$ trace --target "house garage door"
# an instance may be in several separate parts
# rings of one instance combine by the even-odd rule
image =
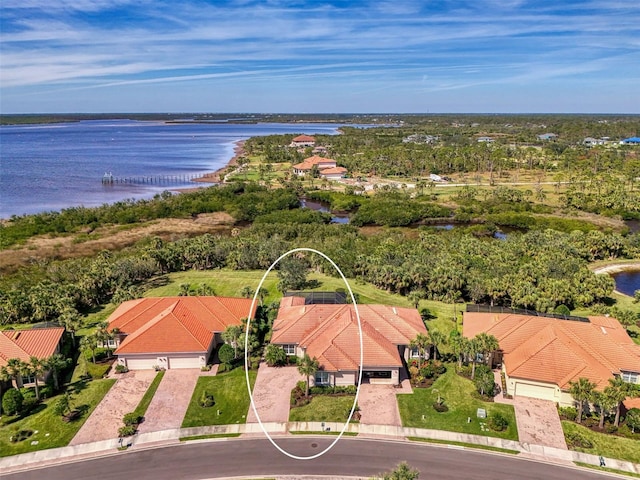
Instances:
[[[549,387],[531,384],[524,382],[517,382],[515,388],[515,396],[524,396],[553,401],[555,399],[554,394],[554,387]]]
[[[140,358],[136,359],[132,358],[126,358],[127,366],[130,370],[148,370],[153,369],[156,364],[157,366],[157,359]]]
[[[168,368],[173,369],[200,368],[200,364],[198,355],[193,357],[169,357],[168,362],[169,363]]]

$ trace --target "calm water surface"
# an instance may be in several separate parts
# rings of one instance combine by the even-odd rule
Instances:
[[[234,142],[255,136],[287,133],[336,134],[339,126],[334,124],[205,124],[191,123],[171,124],[125,120],[102,120],[57,124],[0,127],[0,218],[56,210],[74,206],[97,206],[126,199],[148,198],[170,187],[149,185],[102,185],[101,180],[106,171],[118,177],[202,174],[223,167],[233,155]],[[172,184],[170,188],[199,186],[191,182],[182,185]]]
[[[632,296],[636,290],[640,290],[640,270],[636,271],[631,271],[621,272],[613,274],[617,290],[628,295]]]

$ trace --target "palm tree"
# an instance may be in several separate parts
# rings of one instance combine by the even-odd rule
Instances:
[[[80,350],[84,352],[84,351],[88,350],[92,352],[92,358],[94,365],[96,362],[95,353],[97,349],[97,339],[95,335],[87,335],[82,337],[80,343]]]
[[[597,384],[591,382],[586,378],[581,377],[577,382],[569,382],[570,388],[570,393],[577,404],[578,408],[577,423],[581,423],[583,410],[585,403],[591,399],[594,390]]]
[[[79,313],[74,308],[68,307],[64,308],[58,319],[59,321],[71,335],[72,339],[73,346],[75,347],[75,333],[81,325],[81,319]]]
[[[316,357],[311,358],[306,352],[303,357],[298,359],[298,370],[300,374],[306,376],[306,390],[305,395],[308,399],[309,393],[310,381],[310,377],[318,371],[319,367],[319,363]]]
[[[599,428],[602,429],[604,428],[604,422],[606,414],[615,406],[617,402],[611,387],[606,387],[604,391],[600,391],[594,390],[592,394],[591,400],[594,404],[598,406],[599,412]]]
[[[39,387],[38,378],[43,377],[46,372],[46,368],[41,359],[39,359],[35,356],[30,356],[30,362],[31,370],[34,376],[35,382],[35,388],[36,398],[39,402],[40,399],[39,392]]]
[[[614,424],[617,428],[619,425],[622,402],[628,397],[638,396],[638,392],[634,385],[625,381],[620,377],[616,377],[609,379],[609,386],[605,388],[611,398],[615,403],[616,411]]]
[[[418,309],[420,300],[424,298],[425,298],[425,294],[424,290],[412,290],[407,296],[407,298],[411,304],[415,309]]]
[[[222,332],[221,336],[224,341],[233,347],[234,351],[234,359],[238,359],[238,349],[239,339],[243,332],[242,326],[237,325],[230,325]]]
[[[418,349],[419,356],[418,359],[418,368],[421,368],[423,358],[426,350],[431,343],[429,338],[426,334],[419,333],[410,343],[410,347]]]
[[[10,377],[15,380],[15,385],[18,389],[22,387],[22,373],[24,370],[24,362],[17,358],[12,358],[7,361],[6,369]]]
[[[479,342],[477,337],[476,337],[468,341],[466,354],[471,358],[472,362],[472,366],[471,379],[475,379],[475,371],[478,353],[481,353],[481,346]]]
[[[496,337],[492,335],[487,334],[486,332],[482,332],[476,336],[480,350],[479,352],[483,354],[483,358],[486,362],[490,354],[499,349],[500,348],[499,343]]]
[[[452,349],[458,360],[458,369],[461,369],[462,367],[463,358],[469,347],[468,344],[470,340],[463,336],[456,330],[452,330],[449,339],[449,343]]]
[[[431,343],[434,348],[434,360],[438,360],[437,359],[438,348],[443,345],[446,344],[447,338],[445,334],[437,330],[433,330],[428,333],[431,339]]]
[[[66,367],[69,363],[69,359],[65,358],[62,354],[57,353],[44,360],[47,369],[51,370],[54,383],[55,390],[59,390],[59,377],[60,371]]]

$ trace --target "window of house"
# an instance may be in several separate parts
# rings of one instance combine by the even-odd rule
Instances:
[[[284,350],[287,355],[295,355],[296,353],[296,348],[295,344],[286,344],[282,346]]]
[[[315,374],[315,384],[318,385],[329,385],[330,383],[330,376],[329,372],[323,371],[317,371]]]
[[[23,375],[22,378],[22,383],[24,384],[28,384],[35,383],[35,376],[33,375]]]
[[[116,340],[114,339],[109,339],[107,343],[108,343],[108,347],[113,348],[114,348],[118,345],[116,345]]]
[[[414,347],[415,348],[411,348],[411,350],[410,354],[411,358],[416,358],[420,357],[420,352],[418,348]]]
[[[637,373],[627,372],[622,372],[622,379],[626,382],[634,384],[638,383],[638,375]]]

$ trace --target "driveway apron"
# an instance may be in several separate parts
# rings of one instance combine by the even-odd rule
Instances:
[[[180,428],[189,404],[200,373],[200,369],[168,369],[165,374],[147,410],[144,422],[138,427],[139,434],[176,428]]]
[[[397,403],[396,394],[399,390],[391,385],[383,385],[361,384],[358,400],[361,416],[360,423],[367,425],[382,425],[401,426],[401,422]]]
[[[548,446],[567,450],[567,446],[555,403],[551,401],[542,400],[526,397],[515,397],[513,400],[520,442]]]
[[[155,376],[157,372],[145,370],[141,371],[133,371],[116,376],[118,379],[68,445],[76,445],[110,439],[118,437],[118,429],[123,426],[122,419],[125,414],[131,412],[136,408]]]
[[[257,377],[252,394],[261,422],[288,422],[289,417],[290,399],[290,393],[298,381],[306,381],[304,377],[300,375],[295,366],[279,367],[269,367],[265,363],[261,363],[259,368]],[[250,407],[247,417],[247,423],[258,423],[257,418],[252,407]]]

